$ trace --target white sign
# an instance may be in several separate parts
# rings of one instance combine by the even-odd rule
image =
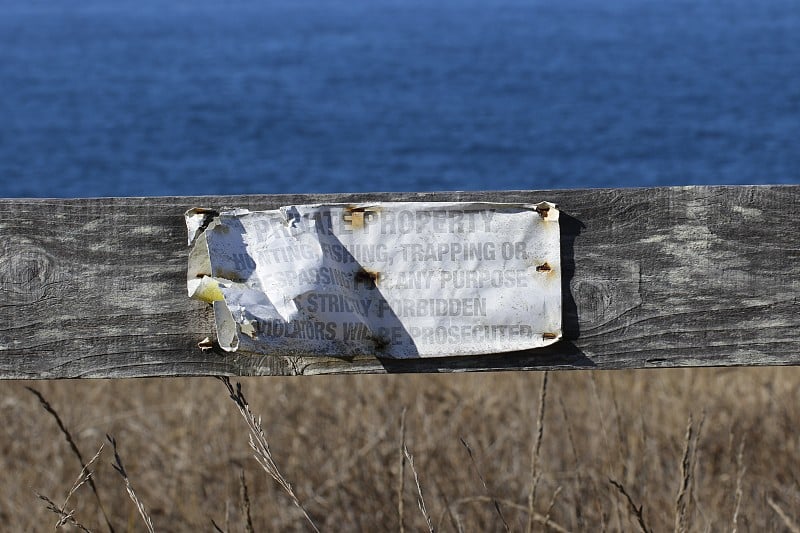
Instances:
[[[267,211],[193,209],[185,213],[190,243],[194,245],[189,261],[188,288],[191,297],[213,303],[219,345],[227,351],[241,350],[263,354],[348,356],[366,354],[390,358],[457,356],[514,351],[545,346],[560,339],[562,308],[558,211],[554,204],[444,203],[385,202],[370,204],[295,205]]]

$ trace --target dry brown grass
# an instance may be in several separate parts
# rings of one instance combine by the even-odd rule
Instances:
[[[538,478],[533,505],[533,531],[632,531],[639,527],[628,502],[608,480],[622,485],[652,531],[670,531],[676,527],[690,531],[784,531],[800,524],[800,401],[800,368],[769,368],[550,373],[547,386],[547,408],[540,421],[542,373],[394,376],[355,376],[243,379],[251,411],[260,417],[273,458],[310,517],[321,531],[399,530],[401,512],[407,531],[441,531],[505,531],[498,509],[512,531],[524,531],[531,520],[531,477]],[[213,531],[212,520],[228,533],[247,530],[249,506],[253,531],[308,531],[309,524],[286,491],[260,469],[248,444],[248,429],[220,383],[212,379],[33,382],[58,413],[85,458],[98,448],[108,433],[116,436],[132,484],[158,531]],[[2,382],[0,440],[0,523],[6,531],[48,531],[57,517],[36,497],[34,490],[60,501],[83,467],[52,418],[20,382]],[[86,482],[70,496],[68,509],[92,532],[108,531],[99,500],[117,531],[145,531],[144,523],[112,465],[109,453],[91,465],[99,499]],[[425,505],[425,514],[418,510],[419,493],[410,467],[398,457],[398,442],[412,453]],[[243,504],[241,471],[246,470],[248,505]],[[686,438],[689,416],[694,420],[690,440]],[[400,420],[404,406],[406,410],[402,438]],[[472,460],[460,440],[469,443]],[[545,428],[538,444],[537,427]]]

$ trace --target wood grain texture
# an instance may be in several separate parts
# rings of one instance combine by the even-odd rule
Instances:
[[[0,379],[217,375],[278,375],[380,372],[418,372],[741,365],[788,365],[800,363],[800,186],[733,186],[633,189],[266,196],[122,198],[63,200],[0,200]],[[341,358],[258,356],[214,350],[203,353],[196,344],[206,336],[214,337],[210,307],[186,297],[185,275],[188,250],[182,214],[192,206],[267,209],[294,203],[390,201],[449,201],[556,202],[561,209],[565,339],[548,348],[502,355],[393,361],[367,357]]]

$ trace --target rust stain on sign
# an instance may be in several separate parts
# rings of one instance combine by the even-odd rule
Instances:
[[[355,278],[356,284],[373,285],[371,286],[377,287],[380,282],[380,273],[376,271],[372,271],[364,268],[355,272]]]
[[[558,210],[554,204],[448,203],[414,203],[390,202],[374,204],[297,205],[270,211],[192,209],[185,214],[191,250],[187,280],[190,296],[213,304],[219,345],[224,349],[283,355],[311,354],[338,355],[374,354],[380,357],[407,358],[494,353],[541,347],[559,340],[561,333],[561,285]]]

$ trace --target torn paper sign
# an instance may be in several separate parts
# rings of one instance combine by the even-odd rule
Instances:
[[[385,202],[368,204],[293,205],[267,211],[192,209],[185,214],[191,250],[188,273],[189,296],[213,303],[219,345],[227,351],[239,350],[264,354],[350,356],[364,353],[389,358],[406,358],[472,355],[522,350],[549,345],[561,337],[562,306],[558,210],[554,204],[448,203]]]

